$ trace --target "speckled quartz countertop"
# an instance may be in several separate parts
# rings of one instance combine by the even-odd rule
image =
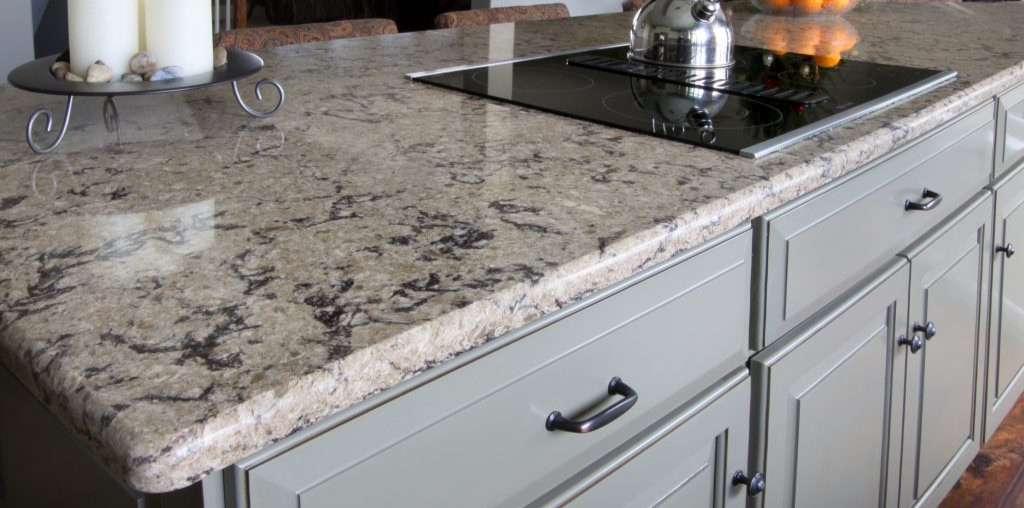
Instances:
[[[50,156],[33,155],[23,143],[24,122],[40,103],[61,112],[62,100],[0,87],[0,357],[74,433],[133,487],[153,493],[183,487],[345,407],[683,251],[857,168],[1024,80],[1024,46],[1020,42],[1024,3],[1003,4],[872,4],[846,15],[861,37],[855,58],[960,71],[957,82],[756,161],[463,95],[405,80],[409,72],[625,41],[631,17],[621,14],[460,31],[426,32],[281,48],[263,53],[267,66],[260,76],[277,77],[287,86],[288,102],[282,114],[265,122],[243,115],[227,88],[120,100],[121,143],[103,128],[99,99],[79,101],[65,144]],[[734,22],[740,32],[753,11],[737,5]]]

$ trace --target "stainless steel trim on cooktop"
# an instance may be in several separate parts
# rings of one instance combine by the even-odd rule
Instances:
[[[499,60],[475,64],[470,64],[433,70],[410,73],[404,76],[408,79],[414,79],[451,72],[489,67],[503,64],[523,62],[558,56],[575,54],[588,51],[594,51],[628,46],[628,43],[616,43],[579,49],[574,49],[544,54],[527,56],[504,60]]]
[[[867,103],[853,107],[811,124],[804,126],[741,150],[739,155],[750,158],[758,158],[796,143],[814,135],[824,132],[843,123],[851,121],[940,86],[955,79],[958,73],[954,71],[944,71],[936,75],[912,85],[874,99]]]

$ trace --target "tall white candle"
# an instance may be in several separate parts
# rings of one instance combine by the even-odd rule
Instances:
[[[145,0],[146,36],[146,51],[156,58],[158,67],[173,66],[182,67],[186,76],[211,71],[213,67],[212,3],[208,0]]]
[[[88,66],[100,59],[113,69],[115,77],[127,72],[130,57],[138,51],[139,38],[138,31],[138,0],[68,0],[69,46],[71,57],[71,71],[84,78]]]
[[[146,51],[146,37],[145,4],[146,0],[138,0],[138,13],[139,51]]]

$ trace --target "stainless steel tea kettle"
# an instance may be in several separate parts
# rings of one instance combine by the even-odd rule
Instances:
[[[731,66],[733,62],[733,30],[718,0],[650,0],[637,12],[632,25],[629,58],[642,62],[690,68],[718,68]]]

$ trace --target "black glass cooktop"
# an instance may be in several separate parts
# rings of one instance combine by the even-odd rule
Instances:
[[[735,65],[726,70],[696,71],[632,62],[626,58],[627,45],[409,75],[411,79],[593,122],[752,157],[760,156],[953,79],[957,73],[843,59],[832,67],[819,66],[812,57],[798,54],[775,55],[766,50],[740,46],[735,47]]]

